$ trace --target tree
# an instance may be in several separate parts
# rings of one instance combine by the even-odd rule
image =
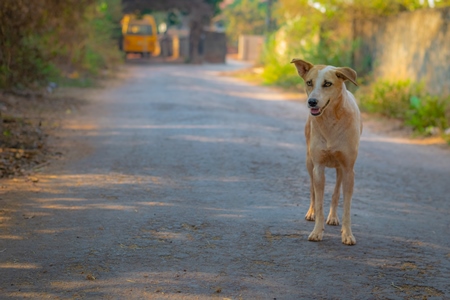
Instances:
[[[338,61],[334,60],[343,57],[347,60],[351,60],[352,47],[355,40],[355,28],[357,21],[384,16],[394,15],[404,11],[411,11],[422,8],[444,6],[449,5],[450,0],[393,0],[389,1],[381,0],[354,0],[350,1],[342,0],[277,0],[275,14],[279,23],[284,25],[281,28],[285,37],[286,48],[305,57],[310,56],[329,64],[352,64],[351,61]]]
[[[70,0],[63,3],[56,0],[31,1],[21,0],[5,0],[0,2],[0,87],[29,86],[36,81],[40,81],[45,79],[48,66],[47,62],[51,59],[50,54],[43,49],[45,47],[46,41],[38,39],[38,36],[45,36],[46,39],[52,39],[48,33],[53,31],[57,28],[75,27],[77,21],[83,13],[85,7],[93,3],[93,0],[86,0],[80,1]],[[69,10],[71,5],[74,9]]]
[[[239,35],[244,34],[254,34],[259,35],[264,33],[266,29],[266,3],[264,3],[259,0],[237,0],[222,10],[222,16],[225,22],[227,36],[230,43],[234,45],[237,45]]]
[[[110,58],[116,62],[120,60],[120,52],[113,47],[115,43],[112,36],[112,27],[115,22],[112,17],[112,12],[116,9],[115,18],[117,18],[117,8],[121,6],[119,0],[42,0],[38,1],[18,0],[1,0],[0,5],[0,88],[17,89],[35,88],[41,85],[47,84],[50,77],[58,77],[62,71],[66,71],[70,69],[81,69],[89,73],[94,73],[102,68],[110,66]]]
[[[450,5],[450,0],[393,0],[389,1],[381,0],[279,0],[275,2],[274,16],[279,26],[277,31],[268,41],[263,52],[262,61],[265,69],[261,75],[266,83],[290,86],[296,84],[298,80],[292,70],[292,66],[286,63],[294,57],[300,57],[309,61],[332,65],[341,65],[352,66],[361,74],[370,70],[371,61],[367,60],[361,63],[355,64],[358,48],[360,42],[357,38],[357,24],[362,20],[398,14],[399,12],[415,10],[421,8],[437,7]]]

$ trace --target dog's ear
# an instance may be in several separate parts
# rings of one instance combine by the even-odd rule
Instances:
[[[357,75],[356,71],[350,68],[346,67],[341,67],[336,69],[336,75],[339,79],[340,78],[345,81],[345,80],[349,80],[350,81],[357,86],[359,85],[356,83],[356,79]]]
[[[305,75],[308,73],[311,68],[313,68],[313,64],[303,60],[294,58],[295,59],[292,59],[291,63],[294,63],[298,72],[299,75],[304,79],[305,79]]]

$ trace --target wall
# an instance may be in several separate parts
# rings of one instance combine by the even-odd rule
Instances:
[[[415,81],[424,81],[430,93],[450,95],[450,7],[437,9],[426,9],[402,14],[388,18],[355,22],[354,30],[354,36],[361,41],[360,49],[354,54],[354,66],[367,72],[373,71],[375,76],[392,80],[405,79],[411,79]]]
[[[203,61],[210,63],[225,63],[227,50],[226,43],[226,37],[224,32],[204,31],[204,42]]]
[[[202,36],[199,46],[199,54],[201,55],[204,62],[213,63],[225,63],[227,50],[226,45],[226,38],[225,33],[217,32],[205,31]],[[165,57],[169,57],[172,59],[182,59],[186,60],[189,56],[189,32],[172,30],[169,34],[160,37],[161,52],[161,56]]]
[[[238,58],[241,60],[250,61],[254,61],[258,60],[261,54],[263,48],[264,42],[264,37],[257,35],[242,35],[239,37],[238,52]]]

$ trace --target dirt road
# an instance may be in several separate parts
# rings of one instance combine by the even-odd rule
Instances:
[[[326,226],[324,239],[321,243],[308,242],[307,238],[314,224],[303,219],[309,204],[309,186],[305,163],[305,146],[303,128],[307,113],[304,103],[287,99],[273,90],[250,85],[218,74],[237,66],[133,65],[129,67],[131,77],[125,84],[102,91],[68,126],[70,134],[64,145],[73,145],[72,159],[54,164],[36,176],[38,182],[3,182],[0,203],[0,299],[287,299],[450,299],[450,152],[435,146],[417,145],[410,141],[383,136],[364,129],[356,170],[356,181],[352,211],[353,231],[358,244],[351,247],[341,244],[340,227]],[[334,171],[328,170],[325,203],[328,208],[333,188]]]

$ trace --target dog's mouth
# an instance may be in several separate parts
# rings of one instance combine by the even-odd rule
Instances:
[[[321,108],[315,107],[310,107],[310,111],[311,115],[316,116],[320,116],[324,110],[328,105],[330,102],[330,100],[328,100],[326,104]]]

